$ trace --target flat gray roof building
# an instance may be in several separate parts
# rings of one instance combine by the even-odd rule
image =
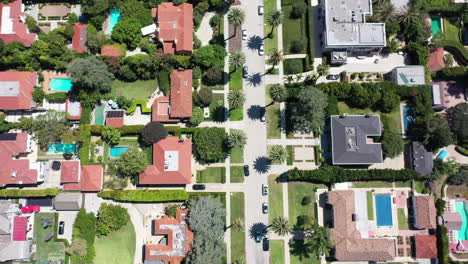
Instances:
[[[82,194],[78,192],[69,192],[67,193],[60,193],[54,198],[53,205],[54,209],[58,211],[79,211],[82,205]]]
[[[386,46],[385,23],[366,23],[366,17],[372,15],[372,0],[323,0],[325,16],[325,48],[339,48],[370,47],[381,48]]]
[[[397,67],[393,70],[393,74],[394,82],[399,85],[413,86],[414,85],[424,85],[426,84],[425,79],[425,73],[424,66],[415,65],[413,66],[407,66]]]
[[[368,136],[381,136],[381,128],[380,116],[368,115],[341,115],[339,116],[331,116],[332,155],[333,164],[340,165],[368,165],[383,162],[383,157],[382,148],[380,143],[373,143],[368,140]]]

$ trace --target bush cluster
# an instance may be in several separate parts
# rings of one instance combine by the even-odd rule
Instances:
[[[98,236],[107,236],[110,232],[116,231],[120,229],[128,223],[130,219],[127,209],[119,205],[108,204],[106,203],[102,203],[99,210],[96,225],[96,229]]]
[[[449,263],[449,249],[448,232],[447,227],[443,226],[437,226],[437,242],[438,254],[439,262],[442,263]]]
[[[71,258],[73,263],[92,263],[95,255],[95,249],[94,245],[96,232],[96,218],[93,212],[86,213],[86,209],[81,209],[78,214],[73,225],[73,234],[72,236],[73,240],[82,239],[86,241],[87,247],[87,254],[83,256],[76,254],[72,254]]]
[[[103,191],[98,193],[98,196],[105,199],[111,199],[117,201],[140,202],[163,202],[180,201],[184,201],[189,198],[189,194],[184,190],[150,190],[146,189],[144,190],[137,190],[115,191]]]
[[[49,197],[56,196],[60,191],[57,189],[49,188],[47,189],[34,190],[16,189],[6,189],[0,190],[0,197],[2,198],[6,198],[27,197]]]
[[[45,95],[45,99],[49,101],[63,101],[67,99],[68,95],[66,92],[56,92],[54,93],[53,93]]]

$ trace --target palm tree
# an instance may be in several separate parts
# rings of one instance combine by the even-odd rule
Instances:
[[[235,218],[233,222],[231,224],[231,228],[237,231],[241,231],[243,232],[245,228],[243,219],[242,219],[238,217],[239,218]]]
[[[283,23],[284,17],[281,11],[277,10],[273,10],[269,12],[267,16],[267,22],[272,28],[270,34],[269,32],[269,37],[272,37],[274,30],[277,27]]]
[[[273,84],[275,85],[271,86],[269,90],[269,94],[271,98],[274,102],[283,102],[287,100],[288,94],[287,90],[285,86],[280,84]]]
[[[228,96],[228,100],[230,108],[230,109],[234,109],[242,107],[245,102],[246,98],[244,92],[240,90],[233,90],[229,92]]]
[[[305,234],[308,239],[311,239],[306,244],[309,248],[311,252],[318,256],[320,256],[324,254],[328,254],[328,253],[332,247],[332,246],[329,239],[329,231],[324,227],[319,226],[316,222],[310,229],[305,230]]]
[[[236,69],[233,71],[235,71],[240,67],[241,67],[245,64],[246,60],[244,53],[240,52],[234,52],[230,54],[229,59],[229,64]]]
[[[284,82],[285,81],[289,84],[291,84],[294,80],[294,76],[290,75],[287,75],[282,78],[284,78]]]
[[[270,227],[273,231],[274,232],[279,235],[282,236],[286,235],[291,232],[291,229],[289,225],[288,220],[282,217],[279,217],[275,218],[270,226]]]
[[[268,154],[269,159],[273,162],[278,163],[284,163],[288,157],[288,154],[286,150],[283,146],[277,145],[273,145]]]
[[[397,17],[397,13],[395,8],[392,3],[388,0],[384,1],[376,6],[374,9],[374,16],[378,21],[386,23],[390,22],[392,23],[396,21]]]
[[[277,50],[279,49],[273,48],[275,49],[271,49],[270,52],[269,57],[267,61],[268,64],[272,64],[272,69],[271,67],[270,71],[273,71],[275,66],[279,64],[283,59],[283,56],[282,51]]]
[[[237,27],[243,24],[246,16],[244,10],[243,10],[239,8],[233,8],[229,11],[228,16],[228,23],[234,25],[234,36],[235,36],[237,31]]]
[[[296,75],[295,73],[296,81],[296,82],[300,82],[303,77],[303,74],[301,73],[297,73]]]
[[[317,73],[320,75],[318,76],[323,76],[328,75],[330,66],[326,64],[319,64],[317,67]]]
[[[243,148],[246,143],[247,137],[244,131],[235,129],[237,130],[230,130],[230,132],[228,138],[228,146],[231,148]]]
[[[421,15],[419,11],[415,8],[414,8],[407,6],[403,6],[399,11],[400,20],[406,27],[414,21],[418,20],[419,19]]]

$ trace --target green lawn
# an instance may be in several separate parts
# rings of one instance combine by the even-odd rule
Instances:
[[[231,258],[233,262],[237,260],[241,260],[245,262],[246,257],[245,256],[245,235],[244,231],[240,231],[231,229]],[[244,220],[244,193],[240,192],[231,193],[231,223],[237,218]]]
[[[230,110],[229,117],[230,121],[242,121],[243,119],[243,107],[239,108],[237,108]]]
[[[225,167],[209,167],[204,170],[197,171],[197,183],[225,183],[226,178],[225,180],[226,171]]]
[[[315,257],[311,254],[310,256],[311,256],[310,258],[306,258],[300,259],[299,257],[292,254],[290,254],[290,263],[293,264],[320,264],[321,262]]]
[[[292,5],[290,6],[283,6],[282,11],[284,15],[284,21],[282,25],[283,37],[283,52],[285,55],[292,54],[290,50],[292,42],[296,40],[301,40],[302,37],[306,39],[306,35],[302,31],[301,22],[304,18],[297,19],[293,19],[290,17],[292,9],[293,9]],[[302,53],[306,53],[305,49]],[[305,24],[305,19],[304,22]]]
[[[309,183],[295,182],[288,182],[288,192],[289,214],[289,222],[293,227],[297,221],[297,217],[301,215],[308,215],[315,218],[315,197],[314,188],[327,188],[323,185]],[[304,207],[301,203],[305,196],[309,196],[312,198],[312,202]]]
[[[232,90],[241,90],[243,89],[242,70],[243,72],[242,67],[237,68],[236,72],[232,66],[230,69],[230,72],[233,72],[228,76],[230,76],[229,83],[229,89]]]
[[[444,27],[444,35],[445,39],[450,40],[456,41],[460,43],[461,43],[460,34],[460,28],[456,25],[452,23],[447,19],[443,19]]]
[[[36,213],[34,219],[34,236],[37,240],[36,244],[37,248],[37,258],[40,262],[41,260],[48,261],[56,261],[65,259],[65,246],[63,242],[56,241],[57,231],[58,226],[57,219],[57,214],[53,213]],[[41,220],[41,216],[48,216],[52,221],[51,225],[45,229],[42,227]],[[45,235],[50,232],[54,232],[54,237],[46,243],[44,240]]]
[[[393,186],[392,182],[378,181],[371,181],[367,182],[353,182],[352,184],[354,188],[392,188]]]
[[[366,193],[367,197],[367,206],[368,220],[374,220],[374,210],[373,199],[373,195],[371,191],[367,191]]]
[[[266,109],[267,131],[267,138],[272,139],[277,139],[281,138],[281,125],[280,108],[280,104],[278,103],[273,103],[272,105],[272,100],[269,95],[269,90],[272,85],[273,84],[270,84],[266,86],[266,102],[267,106]]]
[[[243,148],[234,148],[231,150],[230,161],[232,163],[242,163],[244,162],[243,153],[244,152]]]
[[[272,30],[271,26],[268,25],[267,21],[268,13],[276,9],[277,0],[264,0],[264,36],[266,37],[264,41],[265,49],[267,53],[267,55],[269,51],[274,48],[278,49],[278,28],[274,29],[273,33],[271,37],[272,38],[268,37],[268,35],[271,31]]]
[[[244,174],[243,167],[241,166],[231,166],[230,169],[230,182],[233,183],[240,183],[244,182]]]
[[[135,249],[136,243],[136,237],[134,228],[133,224],[129,221],[130,222],[119,230],[111,233],[107,236],[99,238],[97,238],[95,243],[96,255],[93,262],[96,264],[111,264],[115,263],[130,264],[134,262]]]
[[[140,80],[133,82],[125,82],[118,80],[114,80],[112,83],[112,87],[110,95],[115,97],[123,95],[128,98],[132,98],[136,100],[145,100],[158,88],[158,84],[157,80]]]
[[[369,108],[362,109],[354,108],[349,107],[346,103],[342,102],[338,102],[338,108],[341,114],[342,113],[358,115],[364,115],[370,113],[377,114],[375,115],[388,116],[393,122],[393,127],[397,130],[395,131],[400,132],[402,131],[401,124],[401,118],[400,107],[397,107],[394,111],[390,112],[392,113],[384,114],[379,111],[373,111]]]
[[[209,106],[210,113],[210,117],[205,118],[205,121],[218,121],[223,120],[224,122],[225,117],[224,110],[221,109],[224,109],[224,94],[213,94],[213,98],[212,101]]]
[[[270,264],[281,264],[285,263],[284,248],[284,240],[270,240]]]
[[[408,230],[408,220],[406,216],[405,217],[404,209],[402,208],[397,208],[398,224],[399,230]]]
[[[269,198],[269,222],[271,223],[275,218],[279,217],[283,217],[283,193],[282,184],[280,183],[276,183],[275,180],[279,175],[270,175],[268,176]]]
[[[287,153],[288,151],[287,165],[293,165],[293,155],[294,157],[293,150],[293,146],[291,145],[287,145],[286,147]]]

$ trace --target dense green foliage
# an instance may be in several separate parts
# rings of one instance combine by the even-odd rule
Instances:
[[[32,197],[47,197],[56,196],[60,191],[57,189],[49,188],[47,189],[34,190],[18,189],[4,189],[0,190],[0,197],[3,198],[11,198]]]
[[[194,142],[198,158],[206,162],[220,162],[225,160],[227,156],[227,140],[228,136],[224,128],[210,127],[212,128],[201,128],[197,130],[194,136]]]
[[[317,133],[321,130],[325,123],[325,110],[328,104],[327,101],[327,96],[320,90],[316,88],[312,87],[304,87],[299,93],[295,100],[288,104],[288,108],[290,108],[289,116],[295,130],[303,132],[311,132]]]
[[[382,133],[381,140],[383,151],[384,158],[388,157],[389,158],[393,158],[401,154],[404,150],[404,142],[400,132],[396,130],[397,129],[390,124],[391,120],[386,116],[381,116],[381,120],[383,124],[383,128],[384,128]]]
[[[195,126],[199,125],[204,119],[204,112],[202,108],[198,107],[194,107],[192,111],[192,116],[190,119],[190,124],[194,125]]]
[[[8,132],[11,128],[11,126],[6,120],[7,115],[3,114],[0,114],[0,133]]]
[[[425,146],[431,150],[435,150],[449,145],[453,143],[452,133],[449,127],[447,120],[443,117],[439,115],[436,115],[428,120],[427,120],[425,128],[424,141]]]
[[[78,90],[82,90],[88,93],[98,92],[103,94],[109,92],[111,89],[111,84],[114,77],[112,73],[109,72],[105,63],[95,57],[91,56],[84,58],[78,58],[72,61],[67,67],[67,71],[70,75],[73,81],[74,89]]]
[[[142,132],[142,140],[144,143],[148,145],[159,142],[161,140],[166,138],[168,134],[167,130],[161,123],[154,121],[151,122],[147,124],[146,124]]]
[[[464,166],[465,167],[460,167],[457,173],[453,175],[448,178],[447,182],[452,185],[468,185],[468,167]]]
[[[140,42],[142,37],[140,29],[141,25],[140,21],[136,18],[128,18],[130,19],[125,19],[117,23],[114,28],[112,32],[111,38],[115,41],[119,43],[126,44],[127,47],[132,50],[136,48]]]
[[[193,52],[192,61],[195,65],[202,67],[206,69],[215,66],[224,67],[224,59],[227,55],[226,51],[223,46],[217,45],[206,45],[208,46],[203,46],[199,49]]]
[[[468,103],[460,103],[453,107],[447,109],[446,115],[449,123],[450,128],[453,134],[455,140],[458,144],[463,146],[468,145]]]
[[[148,165],[146,155],[144,152],[140,151],[136,147],[132,147],[122,154],[120,158],[112,159],[109,163],[109,172],[114,175],[121,177],[131,177],[135,180],[138,176]]]
[[[45,94],[43,88],[43,87],[38,86],[36,87],[35,87],[32,94],[34,102],[41,104],[42,103],[44,98],[45,98]]]
[[[440,263],[449,263],[449,247],[448,234],[447,227],[438,225],[437,228],[437,244],[438,258]]]
[[[96,232],[98,236],[107,236],[110,232],[116,231],[120,229],[128,223],[130,219],[130,217],[126,209],[119,205],[108,204],[106,203],[102,203],[99,209],[96,225]]]
[[[54,92],[56,93],[52,93],[45,95],[45,99],[49,101],[65,101],[67,99],[68,95],[66,92]]]
[[[150,190],[146,189],[144,190],[136,190],[114,191],[102,191],[98,193],[98,196],[104,199],[111,199],[116,201],[139,202],[161,202],[184,201],[189,198],[189,194],[184,190]]]
[[[82,239],[86,241],[87,245],[87,254],[83,256],[77,254],[73,254],[71,258],[73,264],[87,264],[92,263],[93,259],[95,255],[95,249],[94,245],[96,232],[96,219],[95,215],[91,212],[87,214],[85,209],[81,209],[78,214],[73,225],[73,234],[72,236],[73,240],[78,239]]]
[[[105,126],[102,132],[102,140],[104,141],[110,145],[116,145],[119,143],[121,134],[119,130],[115,128],[107,126]]]

